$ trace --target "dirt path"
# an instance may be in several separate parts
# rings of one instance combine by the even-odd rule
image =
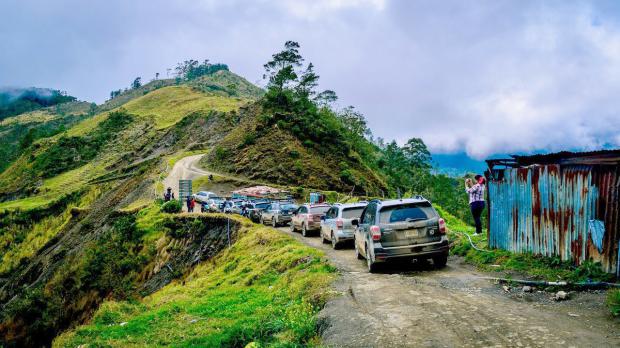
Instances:
[[[193,179],[211,174],[213,174],[198,167],[198,163],[205,154],[200,154],[182,158],[177,161],[168,175],[163,182],[164,188],[171,187],[176,197],[178,197],[179,187],[179,180],[184,179]]]
[[[305,238],[282,227],[280,230],[311,246],[324,251],[343,275],[335,286],[343,295],[329,301],[320,315],[325,322],[324,343],[334,347],[477,347],[481,346],[526,347],[620,347],[620,321],[609,318],[604,307],[604,292],[574,293],[571,300],[562,302],[551,301],[549,292],[524,293],[519,289],[512,289],[508,294],[499,286],[478,278],[485,275],[474,270],[460,259],[451,257],[447,267],[441,270],[434,270],[430,264],[413,265],[379,274],[367,273],[364,261],[357,260],[352,249],[333,250],[317,237]]]

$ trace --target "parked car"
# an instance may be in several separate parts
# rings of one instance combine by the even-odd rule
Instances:
[[[352,223],[357,226],[354,236],[355,251],[358,259],[365,258],[370,272],[376,272],[380,264],[392,261],[411,261],[415,259],[432,259],[435,267],[440,268],[446,266],[449,250],[449,243],[446,234],[446,225],[428,200],[418,196],[418,198],[381,201],[371,201],[364,210],[359,221],[353,220]]]
[[[208,202],[208,200],[214,197],[217,197],[216,193],[204,191],[200,191],[192,195],[193,197],[197,202],[204,203]]]
[[[260,216],[260,220],[262,224],[270,224],[275,227],[288,224],[291,220],[294,211],[298,210],[298,206],[292,203],[284,202],[272,202],[266,209],[262,211]]]
[[[331,207],[326,213],[321,223],[320,235],[324,243],[331,243],[333,248],[337,249],[346,242],[354,239],[355,226],[351,222],[355,219],[359,220],[364,209],[367,205],[367,203],[351,203],[349,204],[337,204]]]
[[[221,198],[216,196],[212,196],[206,203],[207,208],[209,212],[221,212],[220,208],[221,204],[225,201]]]
[[[323,204],[305,204],[299,207],[292,218],[291,223],[291,231],[294,232],[300,230],[304,237],[308,237],[311,232],[316,232],[320,231],[322,218],[331,207],[331,205],[321,203]]]
[[[254,207],[252,209],[248,209],[248,216],[250,220],[257,223],[260,222],[260,219],[262,211],[269,207],[270,203],[269,201],[260,201],[254,203]]]

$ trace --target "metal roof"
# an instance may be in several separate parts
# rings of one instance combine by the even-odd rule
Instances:
[[[510,155],[511,158],[501,159],[490,159],[486,161],[491,170],[496,166],[503,166],[516,168],[534,165],[546,165],[550,164],[571,165],[586,165],[609,164],[620,164],[620,148],[613,150],[605,150],[585,152],[573,152],[565,151],[553,153],[524,156],[518,155]]]

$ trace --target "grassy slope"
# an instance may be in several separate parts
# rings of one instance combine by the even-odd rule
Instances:
[[[42,181],[39,187],[38,193],[27,198],[0,203],[0,210],[17,208],[26,209],[42,206],[49,203],[64,193],[77,190],[84,186],[87,182],[106,172],[106,166],[119,160],[120,156],[131,149],[136,141],[144,140],[144,134],[140,132],[136,124],[149,125],[155,125],[154,131],[164,130],[172,126],[189,114],[200,111],[228,111],[236,109],[248,101],[245,99],[224,97],[203,93],[186,86],[172,86],[159,89],[131,101],[124,106],[130,113],[134,114],[137,118],[132,127],[127,127],[127,131],[120,134],[120,140],[109,146],[94,160],[83,166]],[[0,173],[0,182],[7,193],[18,189],[21,183],[31,177],[31,162],[27,156],[22,156],[4,172]],[[83,136],[95,130],[99,124],[107,118],[109,112],[104,112],[80,123],[66,132],[64,136]],[[60,137],[59,135],[41,142],[40,152]]]
[[[348,156],[321,152],[318,145],[314,146],[305,146],[297,137],[275,125],[267,129],[263,129],[258,119],[263,111],[258,105],[254,105],[242,111],[239,125],[233,129],[213,151],[201,161],[203,166],[243,176],[248,179],[284,185],[302,186],[315,189],[349,191],[352,187],[341,180],[340,173],[343,165],[349,168],[355,177],[363,179],[365,185],[356,187],[358,191],[367,189],[371,195],[380,195],[381,189],[385,189],[385,183],[379,175],[363,164],[356,153],[352,153]],[[261,135],[257,137],[251,137],[260,130]]]
[[[22,153],[24,149],[20,148],[20,141],[27,136],[28,132],[32,130],[39,137],[57,132],[63,127],[66,129],[71,127],[82,120],[91,116],[91,104],[86,102],[69,102],[7,118],[0,121],[0,172],[6,168],[12,162]]]
[[[95,346],[135,347],[149,345],[198,346],[219,347],[242,346],[254,341],[276,345],[292,345],[313,343],[316,339],[316,323],[315,314],[326,299],[326,291],[334,271],[319,251],[305,246],[270,228],[253,225],[241,232],[239,239],[230,249],[224,251],[214,259],[200,265],[182,282],[175,282],[139,302],[105,302],[95,314],[90,324],[79,327],[57,338],[53,345],[59,347],[74,347],[85,343]]]

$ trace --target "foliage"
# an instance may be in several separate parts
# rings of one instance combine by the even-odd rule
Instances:
[[[83,137],[77,136],[62,136],[51,146],[42,153],[36,156],[33,162],[33,168],[45,178],[53,177],[68,170],[76,168],[85,164],[95,158],[103,146],[112,140],[119,131],[132,121],[132,116],[122,109],[110,113],[107,119],[98,124],[96,129]]]
[[[182,207],[181,203],[177,200],[176,199],[164,203],[161,207],[161,211],[167,213],[179,213],[182,211]]]
[[[228,65],[219,63],[211,64],[208,59],[201,63],[196,60],[190,59],[178,64],[175,69],[177,76],[186,80],[192,80],[205,75],[210,75],[223,70],[228,71]]]
[[[141,77],[136,77],[131,84],[131,88],[134,89],[138,89],[142,86]]]
[[[609,290],[607,294],[607,299],[606,301],[611,314],[616,317],[620,316],[620,289],[612,289],[614,290]]]
[[[222,252],[213,260],[200,265],[182,282],[175,282],[139,302],[127,301],[107,301],[98,310],[90,324],[78,327],[58,337],[54,342],[55,347],[73,347],[85,344],[94,346],[161,345],[222,347],[242,347],[253,342],[259,346],[304,346],[316,341],[317,329],[316,314],[326,300],[325,288],[333,278],[334,268],[329,265],[319,251],[302,245],[289,237],[267,227],[254,226],[242,232],[237,242],[230,248]]]
[[[46,107],[68,102],[75,101],[76,97],[69,96],[64,92],[55,90],[36,88],[31,88],[27,89],[8,89],[0,90],[0,121],[8,117],[32,111]]]

